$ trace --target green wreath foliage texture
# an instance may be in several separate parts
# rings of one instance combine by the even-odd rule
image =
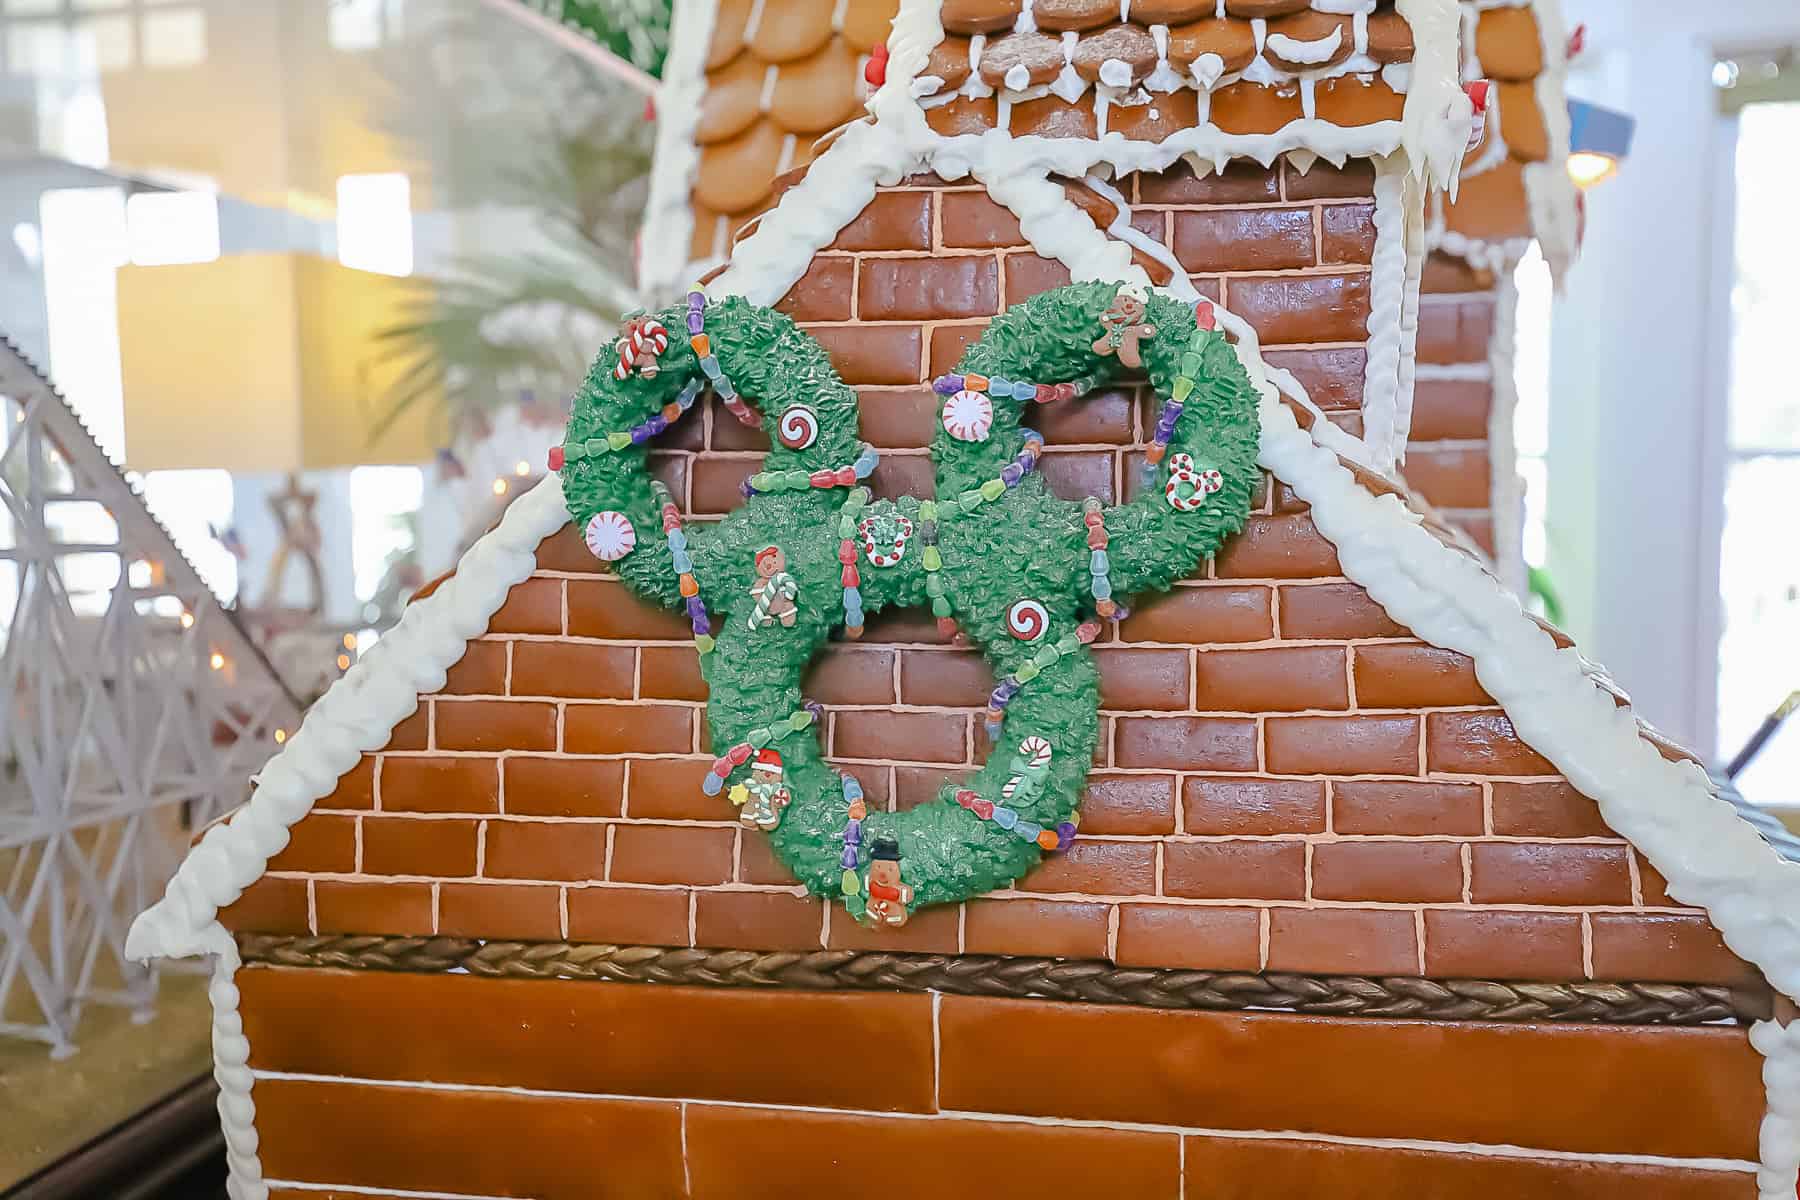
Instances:
[[[684,526],[694,573],[718,642],[700,662],[709,691],[707,722],[715,754],[803,709],[802,678],[811,659],[844,624],[839,525],[848,487],[758,494],[718,523]],[[991,433],[981,442],[956,441],[940,425],[933,443],[941,584],[960,628],[1001,680],[1092,617],[1090,561],[1081,502],[1058,498],[1035,470],[995,499],[965,513],[943,503],[998,477],[1025,444],[1027,401],[994,395]],[[1166,590],[1243,527],[1257,484],[1257,394],[1224,336],[1197,332],[1192,306],[1152,293],[1143,320],[1156,328],[1140,349],[1155,395],[1169,397],[1185,354],[1198,353],[1201,365],[1168,447],[1220,472],[1224,486],[1195,511],[1177,511],[1163,497],[1169,462],[1129,500],[1104,508],[1113,594],[1119,599]],[[859,453],[857,397],[838,377],[821,346],[785,316],[735,297],[707,303],[704,326],[721,370],[756,407],[772,441],[762,471],[836,469]],[[1025,683],[1006,709],[998,742],[967,788],[998,802],[1024,737],[1046,738],[1053,756],[1041,785],[1014,805],[1020,816],[1051,830],[1077,812],[1098,737],[1098,674],[1083,644]],[[1043,849],[958,805],[948,784],[936,799],[899,813],[871,810],[863,823],[858,871],[877,837],[897,840],[914,907],[959,900],[1009,885],[1039,861]],[[1008,309],[966,350],[957,372],[1050,384],[1085,378],[1105,382],[1120,370],[1116,359],[1091,349],[1118,285],[1091,281],[1043,293]],[[564,464],[561,474],[568,506],[580,528],[601,511],[623,512],[637,533],[636,548],[615,564],[625,584],[648,601],[680,610],[683,603],[642,444]],[[824,759],[816,728],[777,736],[792,800],[770,838],[777,856],[816,895],[841,897],[846,804],[840,776]],[[686,308],[678,305],[656,315],[673,336],[655,378],[613,378],[614,356],[602,352],[577,397],[566,438],[570,445],[631,427],[656,413],[702,370],[684,337]],[[879,568],[857,554],[865,612],[927,603],[923,542],[916,532],[899,564]],[[798,588],[796,624],[752,627],[754,555],[779,545]],[[787,449],[773,436],[782,410],[801,402],[817,413],[819,437],[804,450]],[[1041,603],[1050,618],[1047,636],[1027,643],[1008,634],[1007,609],[1024,598]],[[864,513],[898,512],[920,527],[921,497],[870,502]]]

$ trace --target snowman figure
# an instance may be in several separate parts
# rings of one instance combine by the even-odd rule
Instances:
[[[768,832],[774,830],[780,823],[783,811],[792,799],[784,778],[784,765],[780,753],[770,747],[759,750],[751,766],[751,776],[745,785],[740,820],[744,825]]]
[[[867,899],[866,917],[872,924],[898,927],[904,925],[909,917],[909,906],[914,897],[914,888],[902,881],[901,858],[897,840],[890,837],[879,837],[872,842],[866,887]]]

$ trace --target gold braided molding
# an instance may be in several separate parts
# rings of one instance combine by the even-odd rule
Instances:
[[[245,964],[429,973],[461,969],[475,976],[728,987],[924,992],[1218,1011],[1269,1009],[1322,1015],[1453,1020],[1584,1022],[1632,1025],[1683,1025],[1768,1018],[1770,993],[1708,985],[1595,982],[1542,983],[1121,968],[1102,961],[983,955],[948,955],[839,950],[769,952],[567,943],[482,942],[474,939],[347,935],[283,936],[245,933],[236,938]]]

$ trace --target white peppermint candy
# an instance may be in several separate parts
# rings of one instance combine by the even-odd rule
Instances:
[[[585,542],[591,553],[602,561],[610,562],[619,560],[632,551],[636,544],[636,533],[630,522],[620,511],[607,510],[596,514],[589,522],[585,531]]]
[[[964,389],[947,398],[942,409],[942,422],[945,429],[954,439],[967,442],[981,442],[987,440],[993,421],[992,403],[985,393]]]
[[[1022,641],[1034,642],[1042,638],[1048,630],[1049,620],[1045,606],[1034,600],[1027,599],[1015,602],[1009,609],[1007,615],[1007,629],[1012,636]]]

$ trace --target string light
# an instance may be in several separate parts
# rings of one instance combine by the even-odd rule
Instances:
[[[180,614],[179,623],[183,629],[191,629],[195,623],[195,619],[192,613],[188,611],[184,611]]]
[[[225,658],[220,652],[213,652],[210,657],[210,668],[215,671],[222,670],[225,664]]]
[[[358,642],[357,637],[355,633],[346,633],[342,638],[344,649],[352,651],[357,650]]]
[[[492,486],[493,493],[497,496],[504,496],[508,489],[507,481],[503,478],[496,478]]]
[[[520,460],[515,467],[515,474],[520,477],[525,477],[529,475],[530,471],[530,467],[528,462],[524,460]]]
[[[274,732],[274,741],[279,745],[284,744],[287,738],[287,733],[285,729],[277,728]]]
[[[1617,160],[1607,155],[1589,152],[1570,153],[1567,162],[1568,175],[1577,186],[1584,189],[1595,185],[1612,176],[1618,169]]]
[[[351,661],[348,655],[344,654],[339,654],[336,659],[337,665],[340,671],[346,670],[351,666]]]

